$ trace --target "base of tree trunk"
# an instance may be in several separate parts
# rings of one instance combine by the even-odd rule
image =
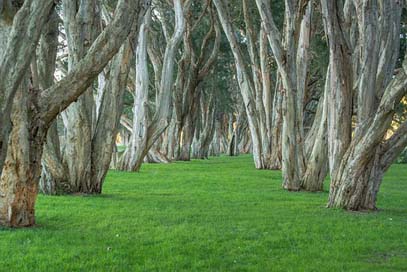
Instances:
[[[336,174],[336,178],[333,178],[331,185],[328,204],[327,205],[328,208],[341,208],[352,211],[376,211],[377,192],[378,192],[384,172],[377,167],[371,164],[363,169],[357,169],[357,171],[345,171]],[[348,170],[352,168],[344,168]]]
[[[147,154],[147,155],[144,160],[149,163],[169,163],[170,161],[166,156],[157,150],[155,150],[151,149]]]
[[[11,227],[15,228],[24,227],[29,227],[35,225],[35,207],[36,197],[38,192],[37,186],[31,186],[27,185],[25,186],[21,184],[17,184],[13,190],[9,190],[8,194],[4,197],[0,196],[0,226]]]
[[[189,151],[187,152],[181,152],[177,159],[179,161],[190,161],[191,159],[190,153]]]
[[[301,190],[301,187],[296,185],[283,185],[283,189],[284,189],[291,192],[297,192]]]
[[[102,193],[102,190],[101,186],[96,186],[92,188],[81,188],[77,190],[73,190],[68,194],[76,194],[93,195],[98,195]]]

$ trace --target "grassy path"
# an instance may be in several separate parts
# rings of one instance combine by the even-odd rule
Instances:
[[[32,229],[0,230],[0,271],[407,271],[407,165],[394,165],[386,176],[379,198],[380,212],[367,214],[325,209],[327,192],[314,194],[285,192],[281,188],[281,173],[276,171],[259,171],[254,169],[249,155],[236,158],[213,158],[207,161],[197,161],[164,165],[145,165],[140,173],[110,172],[106,182],[104,194],[100,196],[65,196],[61,197],[39,196],[37,208],[37,227]]]

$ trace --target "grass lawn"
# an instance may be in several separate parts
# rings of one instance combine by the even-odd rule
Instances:
[[[352,213],[324,208],[329,193],[292,193],[281,190],[281,172],[255,170],[250,155],[236,158],[213,158],[209,160],[161,165],[144,165],[140,173],[109,172],[102,196],[66,196],[60,197],[40,196],[37,205],[37,227],[30,229],[0,230],[0,271],[407,271],[407,165],[394,165],[386,175],[379,197],[378,206],[383,210],[375,213]]]

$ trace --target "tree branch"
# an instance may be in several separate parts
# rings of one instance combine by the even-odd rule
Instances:
[[[121,46],[132,30],[137,32],[145,11],[149,4],[145,1],[141,0],[120,0],[117,5],[114,19],[97,38],[89,50],[87,54],[64,79],[54,85],[41,93],[39,100],[40,110],[43,119],[45,123],[50,123],[59,113],[65,109],[81,95],[92,83],[95,78],[104,68],[113,56],[119,51]]]

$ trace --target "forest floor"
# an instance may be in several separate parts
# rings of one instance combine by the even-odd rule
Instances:
[[[328,183],[324,193],[292,193],[281,190],[281,172],[255,170],[250,155],[235,158],[221,157],[204,161],[196,160],[191,162],[160,165],[143,165],[141,173],[109,172],[102,196],[40,196],[37,205],[37,227],[30,229],[0,230],[0,271],[264,271],[407,271],[407,165],[394,165],[385,177],[378,203],[381,211],[372,213],[354,213],[324,208],[328,195]]]

